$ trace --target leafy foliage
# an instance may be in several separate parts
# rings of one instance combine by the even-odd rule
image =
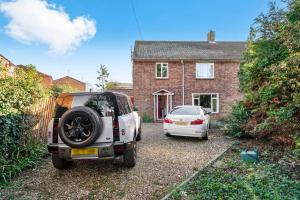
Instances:
[[[242,150],[240,149],[231,152],[227,152],[220,162],[221,164],[208,167],[202,171],[196,176],[172,194],[170,199],[247,199],[300,199],[300,182],[294,179],[285,171],[276,164],[264,161],[257,164],[255,163],[244,163],[239,157],[238,153]]]
[[[111,90],[112,89],[116,89],[116,87],[117,87],[119,83],[116,81],[109,81],[111,82],[107,82],[105,88],[106,89]]]
[[[250,116],[250,111],[246,108],[242,102],[239,103],[233,106],[231,115],[227,122],[226,127],[225,125],[225,130],[227,130],[228,134],[235,137],[240,137],[245,135],[245,131],[241,125],[246,123]]]
[[[105,88],[108,81],[109,80],[107,80],[110,74],[109,74],[108,70],[105,65],[102,65],[101,63],[99,71],[97,71],[98,75],[97,79],[98,83],[95,85],[102,91],[104,91]]]
[[[68,84],[65,84],[61,85],[53,85],[51,89],[51,92],[52,96],[57,97],[62,93],[65,92],[74,92],[77,90],[73,87],[71,87],[73,86]]]
[[[27,134],[30,130],[31,121],[35,118],[24,113],[28,107],[36,102],[41,98],[47,95],[47,92],[41,84],[41,80],[33,65],[29,65],[25,67],[19,67],[15,69],[15,73],[13,75],[9,75],[9,73],[3,73],[0,77],[0,131],[0,170],[1,174],[0,181],[1,185],[6,183],[18,172],[26,166],[32,163],[31,157],[32,153],[28,145],[29,141],[27,139]],[[9,70],[0,65],[1,72],[5,72]],[[32,149],[34,152],[36,149]]]
[[[299,124],[300,118],[300,25],[300,0],[291,0],[287,2],[287,9],[280,9],[273,3],[270,4],[270,8],[268,13],[259,15],[255,21],[255,25],[251,29],[249,38],[244,56],[241,62],[241,67],[239,76],[240,82],[240,88],[244,94],[244,101],[240,103],[250,111],[245,113],[245,117],[239,117],[247,120],[233,120],[229,121],[228,130],[231,135],[249,135],[255,137],[271,138],[284,134],[289,135],[294,133],[300,128]],[[235,107],[232,114],[234,119],[239,111],[240,107]]]
[[[26,168],[35,166],[45,153],[46,151],[45,145],[38,143],[32,143],[32,142],[23,146],[19,146],[15,147],[11,153],[11,158],[9,159],[5,159],[4,157],[0,156],[0,167],[1,165],[0,172],[1,175],[0,180],[0,188],[7,186],[12,178]]]

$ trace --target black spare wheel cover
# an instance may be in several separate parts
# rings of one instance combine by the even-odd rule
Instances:
[[[62,116],[59,122],[59,135],[62,141],[67,145],[71,147],[78,148],[85,147],[95,142],[96,140],[101,134],[103,130],[103,123],[101,118],[97,112],[91,108],[87,107],[79,106],[81,107],[75,107],[65,112]]]

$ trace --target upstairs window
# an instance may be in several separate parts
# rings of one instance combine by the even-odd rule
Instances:
[[[214,63],[197,63],[196,66],[196,78],[205,79],[213,79],[214,77]]]
[[[168,77],[168,63],[156,63],[156,78],[159,79],[167,79]]]

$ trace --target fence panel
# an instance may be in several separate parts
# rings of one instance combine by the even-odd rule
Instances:
[[[50,99],[45,99],[40,101],[28,109],[28,113],[33,116],[36,120],[36,122],[32,128],[30,137],[33,139],[46,142],[47,138],[47,132],[48,124],[50,121],[52,119],[55,105],[55,98],[48,98]]]

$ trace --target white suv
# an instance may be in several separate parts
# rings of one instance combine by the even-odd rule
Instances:
[[[141,120],[137,112],[133,111],[133,106],[129,97],[123,94],[114,92],[90,93],[63,93],[57,99],[56,104],[55,115],[49,124],[48,131],[48,150],[52,155],[52,161],[55,168],[62,169],[67,168],[72,162],[72,160],[83,159],[114,159],[118,156],[123,156],[124,160],[124,164],[128,167],[134,167],[136,163],[136,141],[141,140]]]

